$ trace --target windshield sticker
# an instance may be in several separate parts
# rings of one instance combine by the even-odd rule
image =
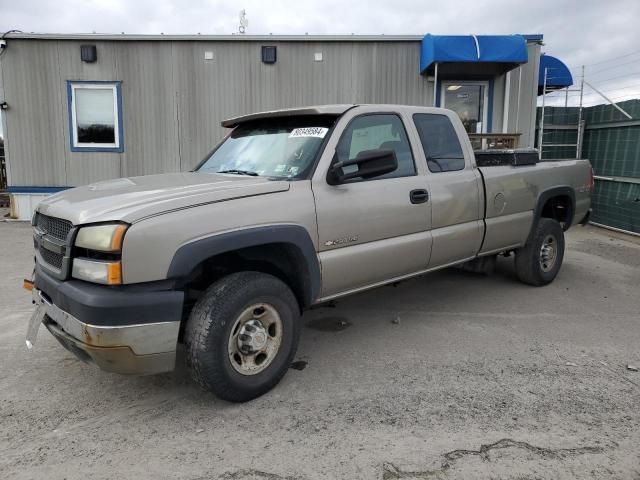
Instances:
[[[299,128],[293,129],[288,138],[313,137],[324,138],[327,132],[328,132],[328,128],[322,127],[307,127],[303,128]]]
[[[287,166],[284,164],[280,164],[276,166],[274,170],[276,173],[280,173],[284,171],[286,171],[285,170]]]
[[[300,168],[296,166],[292,166],[288,169],[288,173],[292,175],[296,175],[299,169]]]

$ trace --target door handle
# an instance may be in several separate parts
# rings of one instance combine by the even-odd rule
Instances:
[[[427,202],[429,199],[429,195],[427,190],[425,189],[415,189],[417,190],[412,190],[410,193],[410,200],[412,204],[418,204]]]

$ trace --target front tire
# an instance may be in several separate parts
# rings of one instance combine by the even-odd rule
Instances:
[[[195,381],[205,389],[211,391],[222,399],[234,402],[244,402],[262,395],[274,387],[286,373],[296,352],[300,331],[300,312],[297,300],[287,285],[274,276],[257,272],[242,272],[232,274],[217,281],[204,293],[192,310],[185,331],[185,343],[187,355],[187,364]]]
[[[518,278],[524,283],[535,286],[542,286],[551,283],[557,275],[562,265],[565,245],[563,229],[557,221],[549,218],[540,218],[535,231],[533,235],[524,247],[516,251],[515,267]]]

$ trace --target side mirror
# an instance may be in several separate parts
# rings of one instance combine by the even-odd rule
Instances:
[[[359,152],[356,157],[342,162],[338,161],[332,165],[329,171],[328,180],[331,185],[337,185],[355,178],[371,179],[395,171],[398,167],[397,159],[394,151],[390,149],[373,149]],[[356,164],[358,170],[348,173],[344,173],[343,167],[348,167]]]

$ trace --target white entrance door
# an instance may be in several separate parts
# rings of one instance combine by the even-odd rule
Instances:
[[[441,91],[440,105],[445,108],[455,111],[460,118],[465,128],[468,133],[487,133],[488,91],[488,82],[484,81],[443,81]]]

